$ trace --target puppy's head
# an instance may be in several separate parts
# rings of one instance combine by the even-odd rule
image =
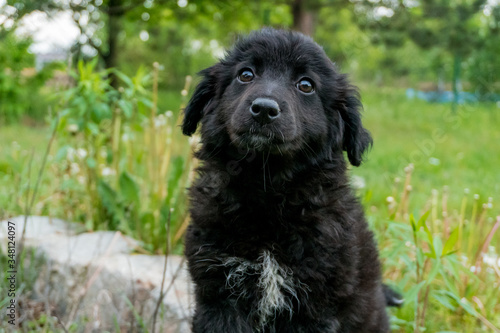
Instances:
[[[202,78],[184,112],[183,133],[189,135],[194,133],[200,120],[202,124],[202,142],[206,145],[253,149],[271,154],[294,156],[298,154],[324,158],[346,151],[351,164],[357,166],[361,163],[363,153],[372,142],[369,133],[362,127],[360,110],[361,106],[356,89],[348,83],[345,75],[339,73],[320,46],[302,34],[279,30],[266,29],[255,32],[238,41],[232,50],[217,64],[201,72]]]

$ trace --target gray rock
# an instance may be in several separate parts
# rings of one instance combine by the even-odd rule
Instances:
[[[28,218],[25,238],[27,247],[36,249],[37,257],[43,257],[42,261],[31,258],[29,264],[38,271],[33,290],[28,292],[30,298],[51,305],[51,315],[57,315],[65,325],[76,324],[79,331],[115,331],[116,325],[123,331],[136,331],[147,330],[152,332],[153,318],[162,290],[164,294],[158,308],[155,328],[155,332],[189,332],[189,319],[192,313],[191,285],[183,257],[172,255],[167,257],[132,253],[138,247],[138,242],[117,232],[105,231],[77,234],[83,228],[79,225],[45,217],[32,216]],[[18,245],[24,225],[24,217],[9,219],[16,224],[16,241]],[[5,247],[7,232],[7,223],[3,220],[0,224],[0,245]],[[166,258],[167,268],[163,282],[163,273]]]

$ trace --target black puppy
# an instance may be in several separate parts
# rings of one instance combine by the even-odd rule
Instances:
[[[201,72],[203,77],[186,109],[182,128],[185,135],[193,134],[201,120],[201,149],[195,154],[202,162],[197,179],[190,190],[192,221],[186,236],[185,249],[190,273],[195,283],[196,306],[192,332],[228,333],[254,332],[389,332],[389,327],[385,307],[387,302],[382,284],[377,249],[364,217],[363,209],[349,187],[343,150],[352,165],[359,166],[364,152],[372,143],[370,135],[362,126],[360,112],[361,104],[356,90],[327,57],[321,47],[303,34],[271,29],[264,29],[238,41],[232,50],[217,64]]]

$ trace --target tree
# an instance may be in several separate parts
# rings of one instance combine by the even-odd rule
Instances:
[[[406,38],[410,38],[416,45],[425,50],[439,48],[443,53],[447,53],[453,58],[452,87],[454,95],[453,104],[454,110],[458,101],[458,96],[462,64],[465,59],[485,41],[478,34],[479,28],[478,17],[481,13],[487,0],[462,0],[458,1],[434,0],[407,1],[403,0],[392,1],[384,0],[377,2],[366,0],[362,3],[367,13],[365,19],[361,21],[361,26],[379,41],[391,45],[401,45]],[[387,15],[377,15],[382,7]]]
[[[140,11],[155,11],[158,7],[167,5],[166,0],[78,0],[61,1],[55,0],[27,0],[23,2],[8,0],[7,4],[16,10],[9,15],[17,24],[24,16],[36,11],[41,11],[51,15],[63,11],[67,11],[71,12],[74,23],[79,29],[81,34],[76,48],[81,49],[87,46],[96,52],[103,62],[105,68],[112,68],[117,67],[118,43],[118,37],[122,30],[124,17],[131,12],[143,9]],[[111,82],[112,86],[116,87],[117,81],[112,72],[111,74]]]

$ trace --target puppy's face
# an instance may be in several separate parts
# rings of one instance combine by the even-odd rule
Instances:
[[[238,42],[221,62],[201,72],[204,78],[197,88],[185,112],[183,131],[190,136],[196,129],[197,122],[202,121],[202,141],[206,144],[221,146],[225,144],[236,148],[253,149],[271,154],[277,154],[293,156],[299,154],[327,157],[346,150],[352,164],[360,165],[362,152],[372,142],[368,133],[362,126],[358,109],[360,105],[354,88],[349,85],[344,75],[338,73],[334,66],[320,47],[309,38],[297,33],[273,30],[261,30]]]
[[[323,142],[327,139],[328,131],[328,119],[320,97],[321,79],[314,67],[314,53],[308,54],[309,49],[299,50],[305,47],[291,45],[288,53],[281,52],[257,41],[250,48],[240,53],[237,62],[228,68],[232,78],[230,83],[224,90],[219,108],[221,119],[225,124],[226,129],[233,144],[276,154],[288,154],[304,148],[310,142]],[[298,53],[304,56],[298,59],[293,55]]]

